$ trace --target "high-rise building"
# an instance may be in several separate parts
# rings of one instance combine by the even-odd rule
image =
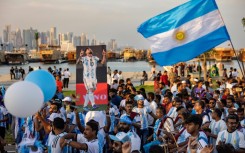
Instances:
[[[10,40],[11,30],[11,25],[6,25],[5,28],[6,30],[8,35],[7,36],[7,42],[11,41]]]
[[[32,49],[36,48],[36,46],[35,33],[37,33],[37,30],[35,30],[31,28],[26,30],[24,28],[23,32],[23,36],[24,44],[25,46],[26,44],[28,49]]]
[[[23,43],[22,45],[22,40],[21,31],[18,27],[16,30],[16,45],[15,46],[18,50],[21,46],[22,48]]]
[[[47,38],[48,40],[47,33],[45,32],[41,32],[39,37],[40,39],[40,43],[43,44],[47,44],[48,43]]]
[[[15,31],[11,31],[9,35],[9,43],[13,44],[13,47],[17,46],[16,45],[16,32]]]
[[[57,45],[57,38],[56,27],[51,27],[50,30],[50,45]]]
[[[96,39],[95,36],[94,36],[91,41],[91,45],[94,46],[92,45],[97,45]]]
[[[29,49],[33,48],[32,47],[32,43],[30,30],[29,29],[25,30],[24,28],[23,33],[23,41],[25,46]]]
[[[86,46],[87,44],[87,39],[85,34],[83,32],[81,35],[81,44],[82,46]]]
[[[81,37],[79,36],[74,36],[73,39],[72,43],[74,47],[79,46],[81,46]]]
[[[111,39],[108,43],[108,50],[113,50],[113,51],[117,50],[117,44],[115,39]]]
[[[3,41],[4,43],[8,42],[8,34],[6,29],[4,29],[3,32]]]
[[[67,39],[69,43],[72,43],[73,36],[73,32],[67,32]]]

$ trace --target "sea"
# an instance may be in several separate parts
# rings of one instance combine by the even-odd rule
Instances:
[[[114,62],[107,62],[107,66],[111,68],[112,71],[116,69],[119,71],[126,72],[140,72],[144,71],[148,72],[151,71],[152,66],[153,65],[145,61],[128,62],[116,61]],[[10,70],[12,66],[13,67],[17,66],[19,68],[21,67],[26,70],[24,71],[27,73],[30,65],[32,67],[37,70],[40,65],[41,69],[45,69],[47,70],[50,66],[53,70],[55,65],[57,69],[58,68],[62,68],[62,70],[69,68],[70,72],[73,74],[77,73],[76,72],[76,64],[63,63],[59,64],[45,64],[41,62],[39,63],[31,63],[23,65],[0,65],[0,75],[3,74],[10,74]],[[239,66],[237,61],[235,60],[230,61],[232,62],[221,62],[223,63],[225,68],[229,69],[231,67],[237,68],[237,69],[239,73]],[[212,66],[214,64],[218,64],[218,62],[214,61],[207,61],[207,66],[208,68]],[[162,66],[156,65],[156,70],[158,71],[162,71],[164,70]],[[192,61],[188,61],[187,64],[198,64],[198,62],[194,60],[190,60]],[[200,63],[201,65],[203,64],[201,63]]]

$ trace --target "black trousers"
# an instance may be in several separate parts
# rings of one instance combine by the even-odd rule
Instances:
[[[68,88],[69,80],[69,78],[64,78],[64,83],[63,87],[66,88]]]

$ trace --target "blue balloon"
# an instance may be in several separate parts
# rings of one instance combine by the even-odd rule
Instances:
[[[40,87],[43,93],[44,97],[44,102],[48,102],[51,98],[52,99],[56,92],[56,83],[55,79],[53,75],[47,71],[43,70],[35,70],[30,73],[25,77],[25,81],[29,81],[35,84]]]

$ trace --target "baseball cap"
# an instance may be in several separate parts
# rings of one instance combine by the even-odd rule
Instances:
[[[198,79],[195,78],[194,81],[197,82],[198,82]]]
[[[128,123],[127,124],[133,121],[128,117],[130,116],[124,115],[120,117],[120,122],[124,123]]]
[[[136,95],[134,98],[135,101],[142,100],[144,100],[144,97],[141,95]]]
[[[124,132],[120,132],[118,133],[114,136],[115,135],[109,135],[110,139],[116,141],[124,143],[128,141],[130,141],[130,137]]]
[[[181,83],[185,84],[186,82],[184,79]]]
[[[59,113],[53,113],[49,116],[48,121],[49,119],[52,123],[54,120],[54,119],[58,117],[64,119],[62,120],[66,121],[64,116]]]
[[[70,97],[66,97],[61,101],[65,101],[72,102],[72,99]]]

